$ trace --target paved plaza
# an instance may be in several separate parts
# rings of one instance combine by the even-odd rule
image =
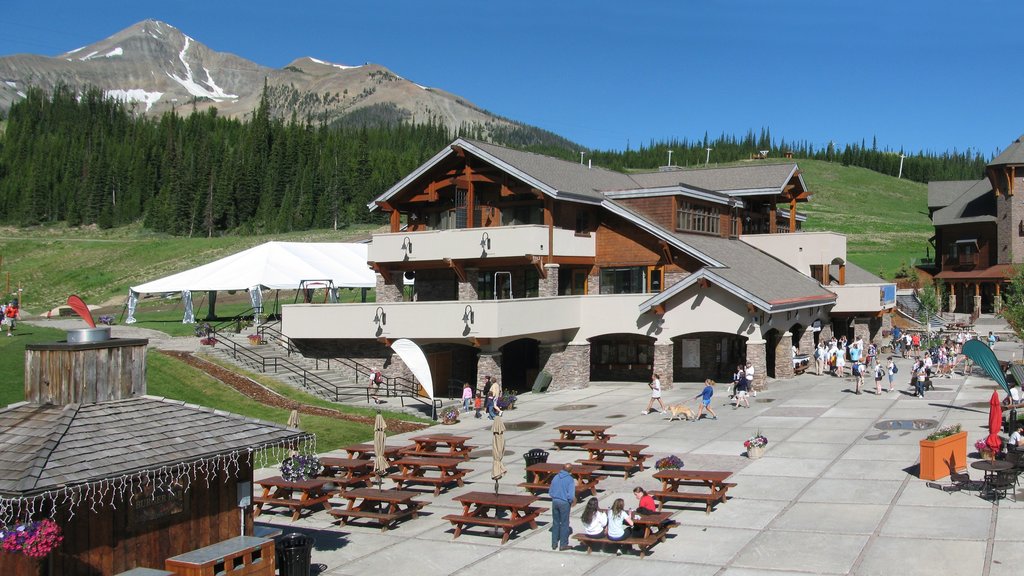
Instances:
[[[647,444],[655,457],[678,454],[689,469],[733,471],[731,498],[706,516],[702,503],[668,503],[680,525],[644,559],[598,552],[588,555],[583,548],[565,552],[551,551],[549,511],[541,515],[538,529],[516,533],[507,544],[479,529],[453,540],[453,528],[442,516],[462,511],[452,497],[469,491],[492,490],[489,420],[469,418],[431,431],[472,436],[480,454],[466,464],[471,470],[464,487],[451,489],[437,497],[425,489],[418,499],[430,502],[417,518],[384,532],[367,524],[339,526],[320,509],[294,522],[277,508],[261,516],[257,522],[315,536],[314,573],[334,575],[391,574],[639,574],[744,575],[751,574],[1006,575],[1019,573],[1024,559],[1024,504],[1002,499],[997,505],[973,492],[942,492],[917,477],[918,441],[933,430],[883,430],[875,425],[882,420],[934,420],[937,426],[960,423],[968,433],[969,455],[975,441],[987,435],[988,401],[997,384],[979,372],[970,376],[934,380],[935,390],[922,399],[907,395],[911,360],[898,360],[900,384],[893,393],[854,395],[851,380],[807,374],[788,381],[774,381],[745,408],[728,407],[724,384],[712,402],[719,419],[694,422],[669,421],[660,414],[641,415],[650,392],[644,383],[595,384],[585,389],[522,396],[515,410],[506,412],[506,476],[499,482],[502,492],[525,493],[515,485],[524,479],[524,453],[535,447],[550,450],[549,462],[570,462],[587,455],[581,450],[552,450],[553,427],[562,424],[610,424],[616,442]],[[626,481],[617,471],[601,484],[600,500],[603,508],[620,496],[633,507],[632,487],[660,488],[650,468]],[[770,441],[764,458],[749,461],[744,455],[743,440],[760,430]],[[678,383],[664,394],[667,403],[685,402],[696,408],[697,383]],[[999,343],[996,354],[1007,359],[1020,344]],[[581,532],[581,504],[572,510],[573,529]],[[278,473],[270,468],[257,471],[257,479]],[[388,444],[407,445],[404,436],[393,436]],[[538,503],[549,507],[546,495]]]

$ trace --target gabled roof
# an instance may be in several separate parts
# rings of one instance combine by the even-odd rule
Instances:
[[[676,233],[676,238],[685,245],[720,262],[722,266],[706,266],[640,305],[641,310],[661,304],[702,278],[706,279],[767,312],[775,312],[831,304],[836,300],[836,294],[824,288],[816,281],[777,259],[740,240],[707,235]]]
[[[554,198],[580,202],[597,203],[606,197],[618,197],[637,195],[685,194],[720,203],[743,196],[781,193],[794,176],[805,186],[796,164],[763,164],[718,168],[685,169],[656,172],[625,174],[598,167],[593,167],[544,155],[463,138],[458,138],[366,206],[372,211],[376,209],[379,202],[385,202],[453,155],[460,148]]]
[[[995,199],[990,182],[986,180],[979,180],[957,197],[947,206],[936,211],[932,215],[932,222],[934,226],[982,222],[995,222],[996,216],[996,208]]]
[[[1024,164],[1024,135],[1017,139],[1001,153],[988,164],[989,167],[1001,165],[1019,165]]]
[[[123,400],[89,404],[47,405],[19,403],[0,410],[0,428],[5,432],[0,439],[0,497],[18,497],[125,475],[145,470],[152,470],[222,454],[244,451],[304,438],[309,436],[300,430],[181,402],[146,396]]]
[[[979,184],[980,180],[966,180],[964,181],[933,181],[928,183],[928,189],[927,196],[929,209],[936,209],[945,207],[952,203],[955,199],[974,186]]]

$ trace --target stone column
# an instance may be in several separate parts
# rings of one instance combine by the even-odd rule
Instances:
[[[756,340],[750,337],[746,344],[746,362],[751,363],[754,368],[755,375],[753,385],[762,390],[767,377],[766,372],[766,342],[763,340]]]
[[[975,295],[973,298],[973,308],[974,312],[980,314],[982,307],[982,297],[979,295]]]
[[[673,357],[674,349],[673,345],[670,341],[666,343],[655,343],[654,348],[653,372],[659,374],[662,388],[667,390],[672,388],[673,378]]]
[[[461,281],[458,282],[458,301],[469,300],[478,300],[479,298],[477,288],[477,283],[478,269],[474,268],[465,268],[465,274],[467,279],[465,282]]]
[[[815,347],[814,345],[813,332],[808,326],[804,331],[800,339],[798,348],[801,354],[805,354],[812,355]]]
[[[555,345],[549,346],[547,351],[540,352],[542,357],[547,354],[547,359],[542,368],[553,376],[549,387],[550,391],[578,388],[584,388],[589,385],[590,367],[590,344],[574,345]]]
[[[403,298],[404,273],[400,271],[391,273],[391,282],[386,284],[384,276],[380,274],[376,274],[376,302],[380,303],[393,302],[401,302]]]
[[[545,268],[546,278],[540,278],[539,281],[538,293],[539,297],[549,297],[558,295],[559,275],[560,268],[558,264],[547,264],[543,267]]]
[[[952,314],[956,309],[957,303],[957,298],[954,291],[951,290],[949,297],[949,310]]]
[[[794,377],[792,349],[792,333],[787,331],[782,334],[774,350],[775,358],[775,379],[789,379]]]
[[[501,385],[501,352],[480,352],[477,362],[477,380],[476,387],[478,391],[482,391],[481,387],[485,376],[490,375]]]
[[[994,295],[993,307],[994,305],[994,313],[998,313],[1002,311],[1003,303],[1001,294]]]
[[[591,295],[595,295],[600,293],[600,289],[599,274],[590,274],[587,278],[587,294]]]
[[[865,347],[871,341],[870,320],[869,318],[858,317],[853,319],[854,341],[859,337],[864,339]]]
[[[827,342],[834,336],[833,332],[832,325],[830,321],[825,322],[823,321],[821,329],[819,333],[819,342]]]

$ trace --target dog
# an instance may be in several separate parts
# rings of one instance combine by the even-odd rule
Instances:
[[[671,415],[668,421],[684,418],[688,421],[695,420],[695,416],[691,408],[684,404],[675,404],[667,406],[666,414],[667,413]]]

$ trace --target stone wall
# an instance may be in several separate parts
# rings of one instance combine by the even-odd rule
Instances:
[[[482,392],[483,383],[486,376],[488,375],[492,376],[492,380],[497,380],[500,387],[501,379],[501,353],[497,352],[489,353],[481,352],[477,362],[477,382],[476,386],[477,390]]]
[[[812,355],[815,347],[814,342],[814,332],[809,328],[805,328],[800,338],[798,346],[798,353]]]
[[[767,377],[766,372],[767,368],[766,357],[766,342],[762,340],[758,342],[752,339],[747,341],[746,348],[746,362],[751,363],[754,368],[755,375],[753,384],[759,388],[764,387]]]
[[[539,352],[542,369],[553,375],[549,391],[587,387],[589,383],[590,367],[590,344],[576,345],[554,344],[556,345],[542,345]]]
[[[400,302],[403,298],[402,291],[404,283],[403,272],[395,272],[391,274],[392,279],[392,283],[386,283],[384,277],[380,274],[376,274],[376,303]]]
[[[653,372],[659,374],[661,384],[663,389],[667,390],[672,388],[673,380],[673,367],[674,347],[671,342],[664,344],[654,344],[654,359]]]
[[[781,334],[774,351],[775,359],[775,378],[780,379],[790,379],[794,377],[794,371],[792,359],[792,333],[787,331]],[[758,373],[755,368],[755,375]]]
[[[458,281],[458,300],[462,301],[467,300],[478,300],[477,282],[478,272],[477,268],[465,268],[465,274],[467,278],[466,282]]]
[[[544,266],[546,273],[546,278],[539,278],[539,297],[549,297],[558,295],[559,277],[560,266],[557,264],[547,264]]]
[[[416,301],[454,301],[459,297],[461,288],[453,271],[444,269],[435,270],[419,270],[416,273],[415,283]],[[475,275],[469,280],[473,283],[473,290],[475,293],[475,284],[476,280]]]

